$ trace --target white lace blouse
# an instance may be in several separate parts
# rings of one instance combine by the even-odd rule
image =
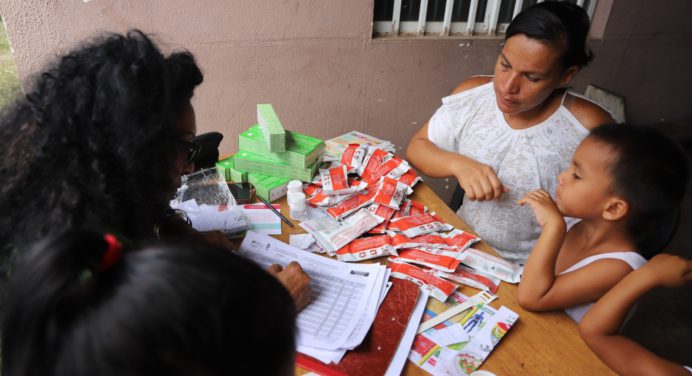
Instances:
[[[589,131],[562,105],[547,119],[541,123],[526,129],[516,130],[509,127],[497,105],[492,82],[442,99],[442,105],[431,118],[428,127],[428,139],[442,149],[464,155],[492,167],[500,180],[510,190],[498,200],[481,202],[469,200],[465,197],[458,214],[465,222],[506,259],[520,263],[525,262],[541,231],[529,206],[521,207],[515,203],[529,191],[540,188],[554,195],[557,184],[557,175],[568,167],[575,149]]]

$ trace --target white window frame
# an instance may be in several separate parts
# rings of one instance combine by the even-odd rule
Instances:
[[[501,0],[488,0],[484,17],[482,22],[475,22],[470,24],[466,22],[451,22],[453,3],[460,0],[446,0],[443,22],[437,21],[426,22],[428,4],[428,0],[421,0],[418,21],[400,21],[401,6],[402,0],[394,0],[392,21],[373,21],[373,32],[374,38],[386,37],[435,36],[439,37],[460,36],[468,37],[473,36],[485,37],[492,36],[502,37],[510,23],[498,23]],[[475,20],[479,0],[470,0],[468,20]],[[592,20],[597,0],[591,0],[586,10],[587,13]],[[513,11],[512,19],[521,11],[523,0],[516,0]],[[586,0],[577,0],[577,5],[582,6]],[[545,0],[537,0],[538,4]]]

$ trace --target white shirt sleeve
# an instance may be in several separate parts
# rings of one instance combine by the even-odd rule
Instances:
[[[428,124],[428,139],[438,147],[444,150],[452,152],[458,152],[458,133],[451,114],[452,110],[448,105],[443,104],[432,116]]]

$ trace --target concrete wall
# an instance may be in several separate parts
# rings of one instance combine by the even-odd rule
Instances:
[[[255,103],[273,103],[286,128],[328,139],[353,129],[391,140],[404,149],[409,138],[432,114],[444,96],[460,81],[473,74],[489,74],[501,45],[499,39],[371,39],[372,0],[239,0],[151,0],[147,1],[105,0],[77,1],[3,0],[0,4],[21,77],[24,82],[48,60],[65,51],[82,39],[103,31],[124,31],[132,27],[156,34],[167,50],[186,48],[195,54],[205,74],[205,83],[198,89],[194,102],[197,111],[199,132],[218,130],[225,134],[221,152],[235,152],[235,135],[255,122]],[[692,118],[687,91],[692,85],[689,69],[692,64],[692,2],[685,0],[600,0],[596,13],[600,39],[591,42],[597,59],[579,75],[575,87],[580,92],[587,82],[607,88],[626,97],[628,119],[637,122],[680,121]],[[436,181],[431,184],[446,199],[455,182]]]

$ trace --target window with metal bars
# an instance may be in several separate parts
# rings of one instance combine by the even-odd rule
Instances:
[[[545,0],[375,0],[374,11],[373,33],[375,37],[422,36],[502,36],[512,19],[521,11],[534,4]],[[592,18],[593,13],[597,0],[546,0],[549,1],[566,1],[583,7]]]

